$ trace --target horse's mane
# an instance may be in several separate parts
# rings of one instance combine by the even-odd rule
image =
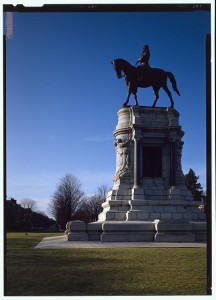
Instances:
[[[127,60],[120,58],[114,60],[117,61],[126,63],[130,64]]]
[[[135,67],[134,66],[130,64],[127,60],[120,58],[116,59],[115,58],[115,62],[123,63],[126,64],[131,67]]]

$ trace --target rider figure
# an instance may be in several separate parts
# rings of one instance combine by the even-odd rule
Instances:
[[[139,68],[141,72],[141,80],[144,74],[143,73],[145,69],[146,68],[150,68],[148,61],[149,61],[150,55],[149,46],[147,45],[145,45],[143,49],[143,51],[140,58],[137,60],[136,65],[140,62],[141,64],[139,67]]]

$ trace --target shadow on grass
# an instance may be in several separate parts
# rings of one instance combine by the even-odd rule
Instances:
[[[102,295],[106,296],[151,295],[205,295],[206,291],[206,248],[150,248],[86,249],[34,249],[34,247],[44,236],[40,234],[40,236],[21,237],[17,238],[8,236],[7,266],[7,295],[14,296],[87,296]]]

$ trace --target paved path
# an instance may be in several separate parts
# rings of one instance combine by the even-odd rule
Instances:
[[[206,243],[197,242],[195,243],[165,243],[159,242],[161,243],[155,242],[111,242],[89,241],[67,241],[66,236],[57,236],[55,237],[46,237],[34,248],[39,249],[56,249],[79,248],[139,248],[166,247],[183,247],[181,248],[190,247],[206,247]]]

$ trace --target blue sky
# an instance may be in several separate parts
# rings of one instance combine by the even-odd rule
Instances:
[[[40,209],[46,212],[48,202],[54,192],[59,179],[67,173],[71,173],[80,179],[84,192],[88,195],[93,194],[102,183],[111,187],[115,168],[115,153],[112,133],[117,123],[117,112],[125,100],[127,91],[124,80],[118,80],[110,61],[117,58],[123,58],[134,64],[140,56],[144,44],[148,44],[151,52],[150,65],[172,72],[175,76],[181,97],[174,92],[169,84],[175,103],[175,108],[180,114],[180,124],[185,132],[182,162],[184,174],[191,168],[195,171],[201,184],[205,189],[206,181],[206,131],[205,44],[206,34],[210,33],[210,13],[206,11],[195,11],[194,12],[120,13],[116,12],[88,13],[13,13],[13,37],[7,40],[7,183],[7,195],[20,201],[24,198],[31,198],[37,201]],[[153,105],[153,88],[138,89],[138,100],[140,105]],[[169,99],[161,89],[157,106],[169,106]],[[132,96],[129,104],[134,104]]]

